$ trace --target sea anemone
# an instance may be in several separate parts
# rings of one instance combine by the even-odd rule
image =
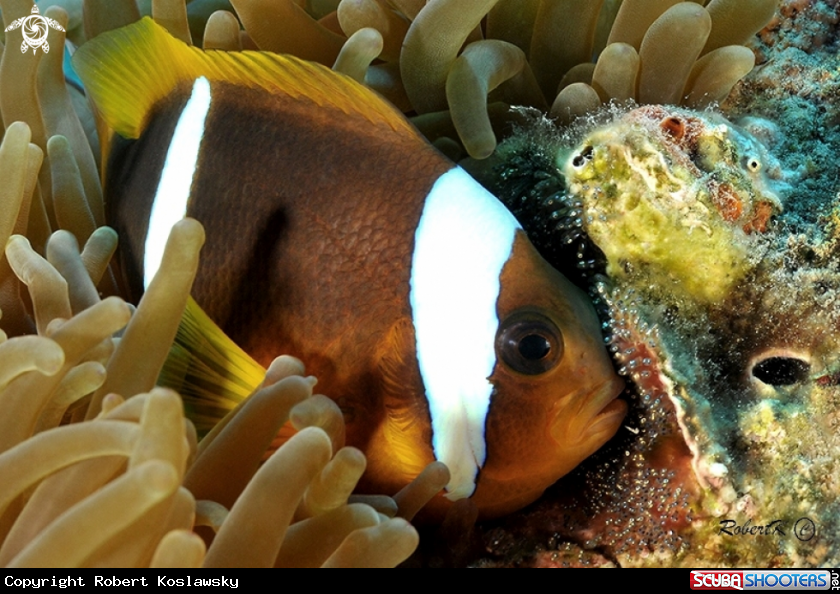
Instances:
[[[702,107],[721,101],[754,64],[753,52],[742,45],[771,19],[777,0],[713,0],[709,2],[646,1],[586,1],[486,0],[465,4],[450,0],[433,0],[428,3],[390,0],[344,0],[332,3],[337,9],[317,22],[292,0],[277,2],[232,2],[249,36],[262,50],[283,51],[333,66],[339,53],[356,53],[360,62],[371,64],[376,57],[370,48],[381,46],[380,60],[366,69],[365,81],[405,111],[422,115],[450,110],[431,120],[454,127],[470,157],[489,157],[495,146],[495,135],[486,106],[488,100],[536,107],[566,121],[606,102],[634,99],[641,103],[668,103]],[[354,36],[369,29],[379,33],[376,42],[360,43]],[[343,47],[345,35],[358,49]],[[417,120],[422,130],[430,122],[428,117]]]
[[[343,447],[343,421],[333,401],[311,396],[315,378],[304,378],[301,362],[282,356],[272,364],[260,389],[198,445],[193,425],[184,418],[182,401],[176,393],[159,387],[141,394],[142,387],[154,383],[188,295],[204,233],[199,223],[186,219],[174,227],[160,271],[135,312],[117,297],[98,300],[74,314],[70,297],[93,287],[74,239],[64,231],[51,236],[47,252],[66,270],[83,273],[65,276],[33,250],[26,239],[14,235],[7,243],[6,257],[11,268],[30,293],[38,335],[5,339],[0,398],[5,410],[0,451],[0,471],[8,478],[0,494],[0,563],[12,566],[210,566],[392,566],[404,560],[417,546],[417,534],[404,519],[384,517],[381,513],[412,515],[448,481],[448,474],[437,465],[398,495],[398,501],[377,510],[364,503],[347,504],[366,463],[360,451]],[[298,432],[261,466],[262,456],[281,426],[290,418]],[[208,546],[190,530],[199,525],[212,526]],[[24,124],[14,124],[6,135],[11,139],[26,131]],[[112,334],[126,326],[115,349]],[[82,422],[68,422],[85,414],[93,419]]]

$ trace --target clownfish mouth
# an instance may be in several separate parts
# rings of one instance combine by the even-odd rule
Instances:
[[[595,417],[587,430],[588,433],[599,433],[608,429],[614,433],[627,414],[628,410],[628,403],[619,399],[617,394],[613,400],[606,405]]]
[[[593,388],[584,398],[579,417],[580,421],[580,442],[599,442],[597,448],[613,436],[628,412],[628,403],[618,398],[625,390],[625,382],[620,377],[613,377]]]
[[[604,381],[592,387],[588,387],[571,394],[563,407],[557,411],[550,430],[553,440],[566,451],[572,449],[578,452],[582,457],[586,457],[598,449],[617,432],[629,409],[628,403],[618,397],[625,392],[625,381],[618,376],[613,375]]]

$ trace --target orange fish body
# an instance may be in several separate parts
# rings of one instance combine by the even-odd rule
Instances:
[[[369,461],[361,486],[369,492],[395,493],[435,459],[447,463],[453,478],[437,504],[442,510],[449,501],[471,496],[485,518],[522,508],[616,433],[627,408],[617,397],[623,387],[605,351],[594,311],[583,294],[539,256],[509,212],[467,174],[440,155],[390,106],[360,85],[315,65],[276,55],[204,53],[174,41],[149,19],[90,42],[79,51],[75,64],[101,112],[120,136],[113,144],[106,171],[106,190],[111,220],[121,236],[121,263],[132,292],[138,297],[157,266],[156,253],[174,222],[186,214],[203,222],[208,237],[193,292],[194,299],[234,342],[265,367],[279,354],[295,354],[319,380],[319,390],[335,399],[345,414],[348,444],[363,449]],[[192,65],[161,82],[139,68],[119,68],[140,45]],[[139,107],[125,108],[127,90],[137,80],[156,89]]]

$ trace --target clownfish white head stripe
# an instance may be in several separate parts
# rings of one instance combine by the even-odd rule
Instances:
[[[486,460],[485,425],[493,387],[489,380],[496,364],[495,339],[499,323],[496,306],[500,290],[500,274],[512,251],[515,234],[520,225],[505,207],[462,169],[455,167],[437,179],[427,197],[416,230],[411,272],[410,301],[416,337],[416,355],[430,411],[435,457],[449,466],[451,475],[447,498],[455,500],[470,496],[474,492],[476,476]],[[454,328],[459,336],[470,337],[467,346],[453,335]]]
[[[166,158],[156,193],[153,200],[145,246],[144,267],[144,287],[147,288],[159,268],[167,239],[173,226],[186,215],[189,198],[205,128],[205,123],[211,100],[210,84],[206,77],[200,77],[194,81],[191,95],[178,120]]]

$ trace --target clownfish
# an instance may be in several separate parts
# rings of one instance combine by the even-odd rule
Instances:
[[[623,421],[628,405],[618,398],[624,387],[606,352],[595,311],[584,294],[541,258],[513,216],[494,196],[428,144],[400,113],[369,89],[326,68],[290,57],[260,52],[204,52],[177,41],[148,18],[98,37],[78,49],[73,62],[96,108],[114,132],[103,176],[109,222],[121,236],[120,266],[131,293],[138,297],[155,273],[171,226],[186,215],[203,223],[207,237],[193,291],[195,301],[229,338],[264,367],[280,354],[295,354],[345,414],[348,444],[364,450],[369,464],[360,485],[368,492],[392,494],[410,482],[429,463],[437,459],[449,466],[451,478],[440,503],[471,497],[483,517],[499,516],[525,506],[610,439]]]

